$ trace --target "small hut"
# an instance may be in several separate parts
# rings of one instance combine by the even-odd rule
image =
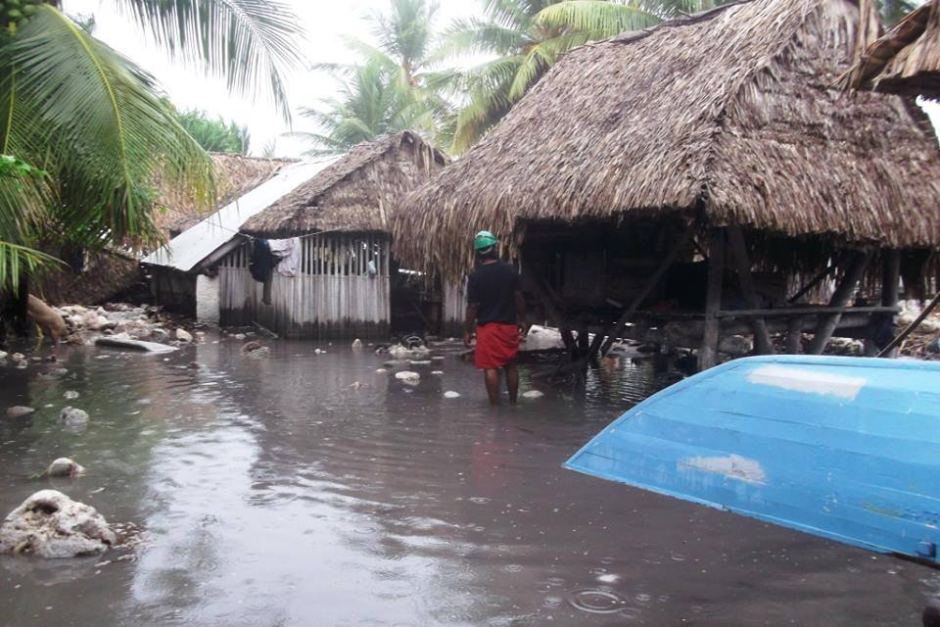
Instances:
[[[237,237],[240,226],[247,220],[320,171],[327,163],[289,162],[241,157],[213,156],[221,201],[219,209],[208,216],[200,212],[198,206],[186,195],[166,189],[160,196],[164,209],[159,224],[171,238],[168,243],[146,256],[141,262],[150,276],[151,291],[156,302],[169,310],[217,324],[219,317],[217,268],[219,260],[242,243]]]
[[[854,47],[867,42],[871,8],[861,21],[859,3],[852,0],[758,0],[740,2],[576,49],[565,56],[481,142],[408,201],[412,210],[395,223],[396,232],[423,232],[425,237],[398,243],[403,260],[444,270],[454,280],[470,268],[469,234],[483,227],[497,232],[522,270],[525,288],[539,315],[558,325],[574,354],[586,361],[609,347],[615,337],[658,338],[666,344],[698,348],[700,367],[714,365],[723,337],[742,334],[754,337],[755,352],[821,352],[833,334],[870,339],[883,334],[897,306],[900,251],[925,251],[940,246],[940,158],[929,121],[908,99],[868,92],[849,99],[833,86],[852,61]]]
[[[870,90],[912,96],[923,96],[936,99],[940,97],[940,0],[929,0],[901,20],[895,27],[867,47],[856,62],[843,78],[843,85],[858,90]]]
[[[362,144],[244,223],[240,230],[246,238],[242,245],[220,261],[219,274],[221,282],[221,323],[234,326],[255,321],[285,337],[324,339],[343,336],[380,337],[389,334],[397,288],[407,290],[405,278],[415,274],[400,273],[392,257],[389,218],[394,213],[403,211],[402,198],[438,173],[447,164],[444,156],[423,141],[417,134],[405,131]],[[272,275],[267,304],[262,286],[252,276],[249,268],[254,239],[289,240],[294,237],[298,248],[296,269],[285,273],[275,271]],[[441,325],[444,294],[438,291],[435,321],[424,311],[418,312],[432,327]],[[411,289],[420,291],[425,282],[417,279]]]

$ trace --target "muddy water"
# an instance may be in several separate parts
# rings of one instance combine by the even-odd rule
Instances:
[[[563,470],[560,463],[629,405],[668,381],[639,366],[592,375],[585,397],[547,388],[545,398],[495,412],[486,407],[477,373],[449,357],[440,376],[424,375],[418,388],[409,388],[374,370],[382,364],[377,356],[335,346],[316,356],[310,343],[273,343],[269,360],[241,357],[237,341],[210,342],[164,357],[79,348],[59,353],[67,374],[49,377],[50,365],[0,369],[0,407],[25,403],[40,409],[32,418],[0,419],[0,510],[5,513],[36,489],[52,486],[97,507],[110,521],[134,522],[146,529],[146,546],[134,552],[116,551],[105,557],[54,562],[0,557],[0,625],[598,625],[849,625],[916,624],[925,598],[940,589],[940,577],[929,569]],[[71,456],[89,469],[88,476],[71,482],[30,479],[61,454]],[[85,432],[67,432],[55,424],[55,414],[67,403],[88,410],[93,418]],[[65,402],[65,390],[79,391],[80,399]],[[459,399],[443,399],[447,389],[461,393]]]

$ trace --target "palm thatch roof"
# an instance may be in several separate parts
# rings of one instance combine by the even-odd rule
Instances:
[[[345,232],[389,232],[388,216],[397,211],[403,198],[437,173],[447,162],[444,155],[423,141],[416,133],[405,131],[356,145],[350,152],[243,225],[240,232],[253,236],[272,239],[293,237],[322,231]]]
[[[940,98],[940,0],[930,0],[904,18],[889,32],[870,45],[843,78],[842,85],[852,89],[865,89],[912,96],[920,95],[933,98]]]
[[[285,165],[291,161],[279,159],[267,159],[225,154],[212,154],[212,159],[216,181],[218,206],[223,207],[274,176]],[[193,226],[215,211],[214,207],[200,207],[190,190],[169,185],[158,179],[156,185],[158,194],[156,218],[157,225],[166,236],[171,237]]]
[[[850,99],[832,85],[849,64],[858,32],[860,7],[854,0],[757,0],[735,4],[574,50],[563,58],[484,140],[408,200],[410,210],[395,219],[394,234],[422,232],[422,238],[397,238],[397,253],[404,262],[455,277],[468,267],[472,232],[486,228],[518,243],[527,222],[542,221],[616,220],[630,214],[692,213],[714,225],[736,224],[791,236],[816,235],[902,247],[940,245],[940,155],[926,116],[901,97],[864,93]]]

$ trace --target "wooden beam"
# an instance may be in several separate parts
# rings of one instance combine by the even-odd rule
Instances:
[[[690,221],[682,234],[672,247],[639,293],[624,311],[614,326],[613,331],[607,338],[601,349],[601,354],[606,354],[623,331],[630,319],[640,306],[649,296],[660,282],[675,260],[692,238],[696,230],[694,221]]]
[[[741,289],[749,307],[753,309],[758,309],[760,304],[754,284],[751,272],[751,265],[747,251],[743,233],[739,225],[734,225],[728,228],[728,236],[733,260]],[[754,316],[751,322],[753,329],[758,354],[771,354],[775,352],[765,320],[760,316]]]
[[[721,307],[721,302],[725,252],[725,234],[723,230],[717,228],[709,234],[708,257],[708,271],[704,329],[702,343],[698,353],[698,369],[703,371],[716,365],[718,348],[720,337],[720,326],[717,314]]]
[[[845,307],[853,295],[857,286],[863,275],[870,257],[870,253],[864,252],[858,252],[853,255],[842,281],[833,295],[830,302],[830,307]],[[814,337],[806,351],[810,354],[821,354],[839,323],[842,313],[833,313],[820,318]]]
[[[785,317],[841,313],[895,313],[900,310],[896,304],[892,307],[886,306],[853,306],[847,305],[843,307],[827,306],[812,306],[774,309],[739,310],[727,310],[718,312],[717,316],[721,318],[780,317]]]

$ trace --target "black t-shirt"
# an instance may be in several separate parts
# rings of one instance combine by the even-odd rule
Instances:
[[[510,324],[518,324],[515,295],[520,288],[520,281],[518,273],[511,264],[501,261],[490,263],[482,264],[470,275],[467,285],[467,297],[468,303],[478,305],[477,324],[481,325],[491,322],[496,322]]]

